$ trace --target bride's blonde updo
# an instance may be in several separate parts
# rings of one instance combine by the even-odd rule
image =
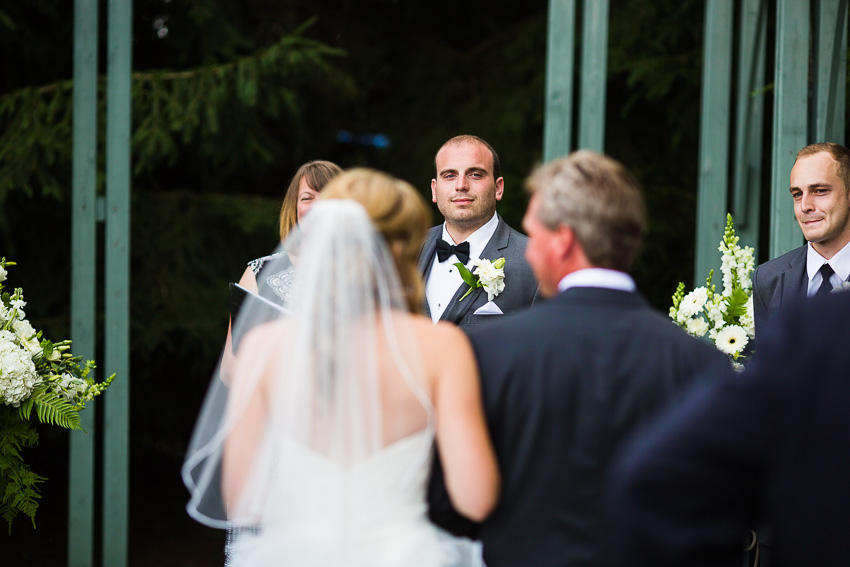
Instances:
[[[421,312],[424,301],[424,285],[418,269],[417,260],[425,234],[431,225],[431,214],[422,196],[409,183],[378,171],[365,168],[356,168],[347,171],[330,181],[320,194],[319,199],[351,199],[362,205],[378,231],[386,240],[395,260],[401,282],[406,294],[411,312]]]

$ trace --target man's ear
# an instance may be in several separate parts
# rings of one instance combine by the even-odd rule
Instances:
[[[554,230],[555,236],[555,241],[559,258],[562,259],[567,258],[574,249],[574,247],[577,242],[572,228],[567,225],[561,224]]]
[[[432,179],[431,182],[431,188],[432,202],[436,203],[437,202],[436,191],[436,179]]]
[[[495,200],[499,201],[503,198],[504,184],[504,177],[499,177],[495,182],[495,189],[496,187],[495,196]]]

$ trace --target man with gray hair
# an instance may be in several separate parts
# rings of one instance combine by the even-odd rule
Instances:
[[[646,225],[645,205],[640,190],[629,172],[615,160],[589,151],[579,151],[537,168],[526,182],[532,196],[522,225],[530,237],[524,254],[539,281],[541,293],[550,298],[533,309],[502,317],[488,326],[468,330],[480,370],[485,409],[504,484],[497,510],[477,529],[487,567],[597,565],[607,529],[602,514],[604,478],[615,446],[642,421],[666,403],[676,389],[690,382],[697,371],[730,364],[718,350],[685,334],[664,315],[651,308],[627,273],[636,257]]]

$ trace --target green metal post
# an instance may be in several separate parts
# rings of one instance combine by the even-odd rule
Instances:
[[[814,102],[812,108],[815,114],[811,122],[814,126],[813,142],[832,142],[844,144],[845,132],[846,67],[847,59],[847,0],[819,0],[816,5],[815,59]]]
[[[807,144],[807,103],[810,6],[808,0],[778,0],[776,20],[776,61],[773,127],[774,138],[773,142],[770,209],[771,217],[769,255],[774,258],[800,245],[803,241],[802,235],[795,219],[789,191],[789,176],[796,152]]]
[[[607,70],[609,0],[584,0],[583,5],[581,83],[579,117],[578,147],[595,151],[600,153],[604,151]]]
[[[129,405],[130,382],[129,367],[129,271],[131,96],[131,74],[132,0],[109,0],[107,109],[106,124],[106,207],[105,350],[106,372],[117,372],[117,378],[105,394],[104,431],[104,463],[103,564],[109,567],[126,567],[128,557]]]
[[[544,126],[544,162],[569,153],[572,147],[572,117],[574,81],[575,7],[575,0],[549,0],[547,48],[545,113]]]
[[[737,76],[734,177],[732,210],[741,244],[752,246],[758,259],[759,219],[761,196],[764,115],[765,97],[764,91],[765,75],[767,5],[765,0],[743,0],[740,5],[739,64]]]
[[[728,159],[730,147],[731,77],[733,14],[732,2],[725,0],[707,0],[706,6],[702,88],[699,161],[698,199],[694,283],[698,284],[717,263],[718,254],[717,247],[723,231],[727,210],[728,172]]]
[[[71,264],[71,334],[75,353],[87,359],[95,358],[96,260],[97,90],[98,0],[75,0],[74,15],[74,82],[73,105],[72,207]],[[68,567],[87,567],[93,565],[94,505],[94,445],[95,439],[94,402],[90,402],[80,416],[82,426],[86,432],[71,432],[69,450],[68,545]]]

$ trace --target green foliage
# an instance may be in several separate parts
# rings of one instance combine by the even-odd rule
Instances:
[[[273,160],[273,139],[264,123],[269,120],[283,121],[293,132],[304,131],[302,98],[305,82],[320,81],[338,98],[350,96],[354,89],[351,79],[332,64],[330,60],[345,55],[343,51],[303,36],[313,22],[308,22],[272,45],[235,60],[181,71],[162,70],[132,73],[133,132],[132,137],[132,159],[136,176],[152,172],[161,165],[176,165],[180,147],[194,144],[202,158],[219,160],[221,168],[243,163],[268,164]],[[67,195],[71,155],[73,81],[67,80],[37,88],[27,87],[9,92],[0,97],[0,131],[4,132],[0,150],[0,205],[12,191],[22,191],[31,196],[37,192],[53,197]],[[106,78],[101,77],[98,82],[99,98],[98,111],[102,137],[105,109]]]
[[[33,407],[35,407],[37,416],[40,422],[68,429],[81,429],[80,420],[78,413],[79,407],[71,403],[56,392],[49,389],[49,383],[42,383],[35,387],[31,396],[26,400],[22,402],[19,408],[19,415],[22,420],[29,420]]]
[[[16,409],[0,405],[0,430],[4,431],[0,439],[0,517],[7,521],[10,534],[13,520],[21,513],[30,517],[34,527],[39,497],[38,485],[47,480],[32,471],[24,462],[20,453],[22,448],[38,445],[38,434],[29,422],[19,420]]]

